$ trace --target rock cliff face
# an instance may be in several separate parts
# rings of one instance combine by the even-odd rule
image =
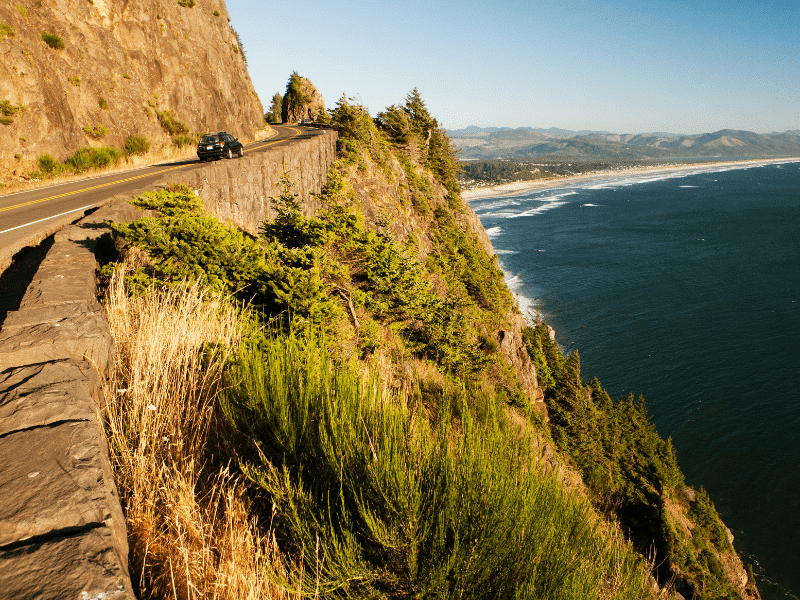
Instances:
[[[189,131],[226,130],[235,135],[247,137],[263,127],[263,109],[250,80],[237,35],[230,25],[224,0],[205,0],[195,5],[194,0],[22,0],[0,4],[0,140],[0,165],[13,166],[15,162],[48,153],[60,159],[84,146],[114,145],[120,148],[132,132],[146,137],[156,144],[170,143],[170,136],[160,123],[159,114],[165,112],[186,125]],[[49,45],[43,38],[43,31],[53,35]]]

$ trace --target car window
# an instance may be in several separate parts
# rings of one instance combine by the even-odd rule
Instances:
[[[211,136],[205,136],[201,141],[201,143],[209,144],[218,141],[218,136],[214,135],[209,135]]]

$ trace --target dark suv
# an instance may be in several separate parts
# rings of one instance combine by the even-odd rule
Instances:
[[[224,156],[230,159],[235,155],[242,157],[244,153],[243,145],[235,138],[231,135],[223,131],[207,133],[203,136],[198,145],[197,150],[198,158],[202,161],[220,158]]]

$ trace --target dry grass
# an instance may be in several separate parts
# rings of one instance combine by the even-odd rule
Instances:
[[[105,389],[109,402],[107,431],[113,456],[115,473],[127,520],[131,576],[140,598],[210,599],[249,599],[288,598],[291,594],[268,577],[277,574],[285,581],[290,577],[281,561],[273,538],[259,530],[246,495],[245,484],[220,462],[215,433],[222,424],[218,419],[216,396],[223,364],[242,334],[244,319],[232,304],[192,284],[129,299],[124,288],[124,271],[113,277],[108,293],[107,314],[117,349],[115,372]]]

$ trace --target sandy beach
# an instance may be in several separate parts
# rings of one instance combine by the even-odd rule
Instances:
[[[667,175],[712,167],[732,168],[800,162],[800,157],[785,158],[703,162],[656,166],[647,166],[616,170],[609,170],[586,173],[578,175],[531,181],[521,181],[466,190],[462,190],[461,194],[463,199],[467,201],[483,198],[520,195],[535,190],[555,188],[581,183],[645,175]]]

